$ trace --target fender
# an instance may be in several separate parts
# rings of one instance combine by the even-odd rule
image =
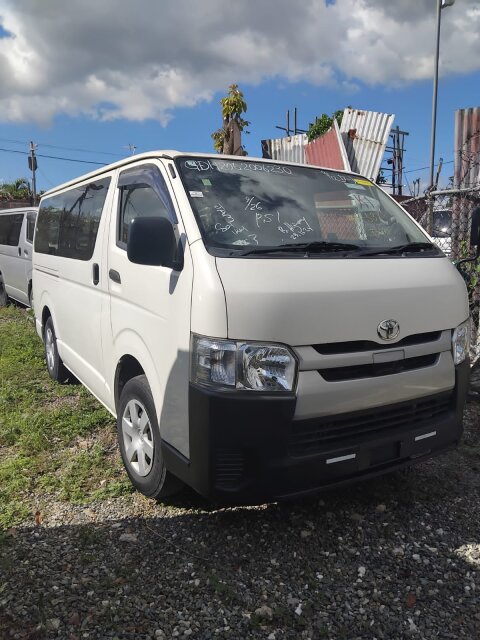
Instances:
[[[162,400],[165,387],[165,380],[161,380],[161,375],[157,368],[146,344],[142,336],[134,330],[130,328],[122,330],[114,339],[113,348],[113,357],[112,361],[116,363],[113,370],[109,372],[109,382],[112,393],[112,409],[116,416],[115,399],[115,378],[118,365],[122,357],[129,355],[135,358],[140,364],[147,378],[153,397],[158,421],[160,425],[160,417],[163,404]]]

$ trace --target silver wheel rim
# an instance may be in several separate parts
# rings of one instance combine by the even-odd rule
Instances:
[[[153,465],[154,455],[154,444],[152,428],[146,409],[137,399],[132,399],[127,404],[124,410],[121,423],[125,458],[128,465],[138,476],[144,477],[148,475]]]
[[[45,348],[47,364],[48,369],[51,371],[53,370],[55,362],[55,349],[53,333],[50,327],[48,327],[45,334]]]

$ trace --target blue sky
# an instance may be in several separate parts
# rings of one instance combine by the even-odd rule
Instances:
[[[0,180],[9,181],[28,174],[26,153],[30,139],[38,144],[38,156],[56,156],[77,161],[38,157],[37,188],[47,189],[99,166],[87,162],[108,163],[130,154],[128,144],[136,145],[136,153],[158,148],[213,152],[210,133],[221,125],[219,100],[230,83],[238,81],[247,101],[250,134],[243,139],[249,155],[261,155],[260,139],[283,135],[274,125],[284,125],[286,109],[298,108],[298,126],[304,128],[319,114],[348,106],[397,114],[394,124],[411,133],[406,140],[405,168],[409,184],[419,176],[425,189],[429,170],[417,170],[428,165],[431,125],[433,31],[434,27],[434,0],[402,0],[405,12],[376,0],[339,0],[327,7],[318,0],[304,0],[311,13],[298,11],[290,18],[270,13],[253,20],[255,3],[247,0],[237,3],[251,9],[245,23],[235,25],[218,0],[204,0],[203,10],[190,25],[182,21],[182,33],[162,49],[157,42],[166,38],[168,26],[181,18],[183,0],[168,4],[170,13],[158,27],[158,35],[136,15],[139,37],[125,38],[123,23],[105,25],[93,0],[71,0],[71,13],[39,17],[35,0],[0,0],[0,75]],[[439,86],[436,155],[447,163],[453,161],[454,109],[480,105],[480,53],[479,42],[480,10],[475,0],[458,0],[455,6],[442,13],[442,73]],[[228,54],[201,38],[202,29],[209,34],[218,29],[218,38],[230,38],[222,47],[231,47]],[[263,7],[277,8],[283,1],[263,0]],[[442,174],[445,182],[452,173],[452,164],[445,164]],[[355,11],[358,28],[352,31],[349,21]],[[316,30],[312,27],[312,16],[321,15]],[[151,0],[138,0],[142,4],[155,11]],[[51,0],[50,5],[65,6],[57,0]],[[199,41],[191,43],[194,29]],[[82,20],[74,20],[77,10]]]

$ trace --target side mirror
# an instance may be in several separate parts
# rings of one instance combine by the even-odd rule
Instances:
[[[129,260],[134,263],[138,264],[169,267],[179,271],[182,266],[181,261],[177,260],[177,242],[173,226],[169,220],[159,217],[140,217],[134,219],[130,225],[127,246],[127,255]]]
[[[476,255],[477,259],[480,255],[480,207],[477,207],[472,213],[471,225],[470,234],[470,246],[477,246]]]

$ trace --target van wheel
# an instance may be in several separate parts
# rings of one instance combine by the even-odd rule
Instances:
[[[44,334],[44,348],[47,367],[50,377],[57,382],[63,383],[67,381],[69,377],[69,373],[62,361],[58,353],[56,338],[53,322],[50,316],[45,323]]]
[[[153,397],[146,376],[141,375],[133,378],[126,383],[121,394],[118,408],[117,427],[118,440],[121,454],[128,476],[136,489],[148,497],[157,498],[164,498],[178,492],[184,484],[168,472],[165,466],[161,450],[161,440]]]
[[[3,281],[0,280],[0,308],[4,307],[7,305],[8,299]]]
[[[33,308],[33,288],[31,283],[30,282],[28,294],[29,306],[32,310]]]

